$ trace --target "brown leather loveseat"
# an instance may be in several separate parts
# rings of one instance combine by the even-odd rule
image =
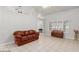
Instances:
[[[34,30],[29,30],[27,31],[16,31],[13,33],[15,40],[15,44],[17,44],[19,46],[33,41],[37,40],[39,37],[39,32],[37,32]]]
[[[58,37],[59,38],[63,38],[64,36],[64,35],[63,31],[59,30],[55,30],[51,31],[51,36]]]

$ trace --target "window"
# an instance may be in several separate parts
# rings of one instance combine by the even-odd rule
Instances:
[[[64,22],[62,21],[53,21],[55,22],[50,22],[49,25],[50,25],[49,28],[51,30],[60,30],[64,31]]]

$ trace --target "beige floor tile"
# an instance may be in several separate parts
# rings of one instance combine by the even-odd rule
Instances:
[[[0,51],[4,50],[2,51],[7,51],[11,52],[9,51],[16,52],[79,52],[79,41],[67,39],[62,39],[53,37],[49,37],[42,35],[41,34],[39,40],[37,40],[33,42],[23,45],[19,47],[14,44],[4,45],[6,46],[0,46]]]

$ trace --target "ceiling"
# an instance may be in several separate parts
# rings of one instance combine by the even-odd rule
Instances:
[[[22,7],[23,10],[27,10],[28,8],[34,9],[37,14],[40,14],[44,16],[46,16],[46,15],[50,15],[50,14],[57,13],[57,12],[66,11],[66,10],[74,9],[74,8],[79,8],[79,6],[48,6],[47,8],[43,8],[43,6],[24,6]],[[11,6],[11,7],[9,6],[8,9],[12,9],[13,8],[13,9],[16,8],[17,6]],[[25,11],[26,12],[26,11]],[[28,11],[27,12],[28,12]]]
[[[42,8],[42,6],[34,6],[36,7],[33,6],[36,12],[42,14],[43,15],[47,15],[58,12],[64,11],[76,8],[79,8],[79,6],[49,6],[46,8]]]

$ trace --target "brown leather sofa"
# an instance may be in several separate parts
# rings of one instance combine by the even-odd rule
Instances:
[[[39,37],[39,32],[37,32],[34,30],[30,30],[26,31],[16,31],[13,33],[15,40],[15,45],[16,43],[19,47],[20,46],[27,43],[37,40]]]
[[[58,37],[59,38],[63,38],[64,34],[63,31],[59,30],[54,30],[51,32],[51,36]]]

